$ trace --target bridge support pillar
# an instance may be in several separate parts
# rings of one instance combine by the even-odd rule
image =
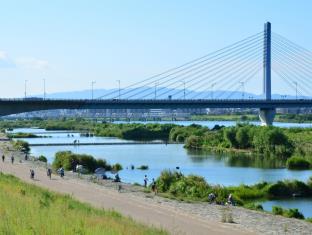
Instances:
[[[264,126],[269,126],[273,124],[274,116],[275,118],[276,110],[274,108],[270,109],[271,108],[260,108],[259,117],[261,121],[261,125]]]

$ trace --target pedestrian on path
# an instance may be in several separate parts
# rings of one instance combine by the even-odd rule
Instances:
[[[148,179],[146,174],[145,176],[144,179],[144,186],[146,189],[147,185]]]
[[[51,180],[52,171],[51,168],[48,168],[47,171],[47,175],[50,179]]]
[[[153,177],[152,182],[152,186],[151,184],[152,190],[156,196],[157,192],[157,187],[155,179]]]
[[[14,161],[14,156],[12,154],[11,158],[11,162],[13,165]]]
[[[2,162],[6,161],[5,160],[5,155],[3,153],[2,158]]]
[[[33,169],[30,169],[30,178],[33,179],[34,179],[35,173]]]

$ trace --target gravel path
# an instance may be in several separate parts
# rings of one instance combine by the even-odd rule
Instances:
[[[82,201],[87,202],[97,207],[108,209],[113,209],[142,223],[149,225],[163,228],[173,234],[232,234],[230,235],[242,234],[312,234],[312,224],[301,220],[293,219],[277,216],[264,212],[253,211],[238,207],[231,207],[214,205],[206,203],[190,203],[180,202],[156,196],[150,193],[145,193],[141,187],[125,184],[121,184],[122,188],[120,194],[117,190],[117,184],[110,181],[94,180],[88,176],[83,179],[72,173],[66,173],[66,177],[63,179],[53,174],[52,180],[48,180],[44,167],[31,161],[19,161],[18,153],[14,152],[16,159],[16,163],[12,165],[7,158],[5,163],[0,162],[0,169],[2,172],[12,174],[24,180],[49,189],[53,191],[70,194]],[[0,141],[0,155],[3,151],[9,157],[12,153],[10,143],[6,141]],[[35,169],[36,175],[34,180],[29,179],[29,168]],[[225,219],[234,221],[234,223],[227,223],[221,222]]]

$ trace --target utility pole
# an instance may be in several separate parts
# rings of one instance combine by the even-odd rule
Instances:
[[[242,87],[242,99],[244,99],[244,95],[245,91],[243,90],[245,90],[244,87],[244,82],[240,82]]]
[[[117,99],[120,99],[120,82],[122,81],[118,80],[117,79],[118,85],[118,96],[119,98]]]
[[[296,89],[296,101],[298,97],[297,86],[298,85],[297,82],[294,82]]]
[[[24,87],[24,94],[26,100],[27,94],[27,80],[25,80]]]
[[[213,89],[216,84],[216,82],[215,82],[211,84],[211,99],[213,99],[213,95],[214,91]]]
[[[183,82],[183,89],[184,101],[185,99],[186,94],[185,89],[185,80],[181,81]]]
[[[92,81],[91,84],[91,96],[93,101],[94,96],[93,95],[94,89],[94,85],[96,82],[97,81]]]

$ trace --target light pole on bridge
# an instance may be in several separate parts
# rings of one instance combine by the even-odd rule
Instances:
[[[24,95],[26,99],[27,96],[27,81],[29,80],[25,80],[24,87]]]
[[[121,81],[120,80],[116,80],[118,83],[118,98],[119,100],[121,95],[120,92],[120,85]]]
[[[214,89],[213,91],[215,84],[216,86],[216,82],[215,82],[211,84],[211,99],[213,99],[213,97]]]
[[[296,89],[296,101],[298,97],[297,86],[298,85],[297,82],[294,82]]]
[[[240,83],[242,87],[242,99],[244,99],[244,94],[245,96],[244,92],[245,93],[244,89],[245,91],[244,85],[244,81],[240,82]]]
[[[93,96],[94,93],[94,85],[96,82],[97,81],[92,81],[91,84],[91,96],[93,101],[94,95]]]
[[[186,85],[185,80],[182,81],[183,85],[183,91],[184,101],[185,99],[186,94],[185,89],[185,83]]]

